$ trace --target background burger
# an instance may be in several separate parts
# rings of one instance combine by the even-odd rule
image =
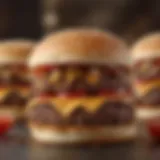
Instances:
[[[135,89],[135,93],[137,101],[137,116],[141,119],[145,119],[152,118],[152,117],[160,115],[160,64],[160,33],[154,33],[156,34],[151,34],[144,37],[137,42],[133,47],[132,54],[133,64],[134,72],[133,70],[134,75],[134,79],[133,86]]]
[[[4,119],[13,118],[21,118],[25,109],[25,107],[29,94],[30,89],[29,86],[28,71],[26,63],[27,58],[33,46],[33,42],[26,40],[10,40],[6,41],[0,42],[0,118],[6,118]]]
[[[53,33],[42,40],[31,55],[29,59],[29,65],[33,80],[32,80],[34,96],[27,109],[27,115],[30,129],[32,135],[36,140],[49,143],[77,143],[101,141],[107,141],[112,142],[130,140],[135,136],[135,132],[133,110],[131,104],[131,92],[128,78],[129,74],[128,61],[128,54],[126,51],[126,45],[118,38],[108,33],[91,29],[72,29],[54,33]]]

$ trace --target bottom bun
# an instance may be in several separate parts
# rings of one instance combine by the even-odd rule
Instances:
[[[24,109],[19,109],[19,107],[13,106],[14,107],[4,106],[2,107],[1,105],[0,112],[0,117],[11,117],[15,119],[20,119],[24,118],[24,111],[25,107]]]
[[[100,142],[104,143],[105,142],[121,142],[133,140],[136,136],[136,126],[133,124],[128,125],[124,126],[108,127],[85,128],[77,129],[76,127],[69,129],[71,128],[65,129],[66,130],[56,128],[42,127],[40,125],[36,124],[31,124],[30,122],[29,126],[32,137],[36,140],[40,142],[47,143],[69,144],[77,143]]]
[[[146,108],[142,107],[144,108],[137,108],[136,111],[136,115],[137,119],[142,120],[147,120],[151,118],[153,118],[159,116],[160,116],[160,108],[152,108],[150,107]]]
[[[3,118],[7,117],[10,118],[14,118],[15,120],[16,116],[16,111],[17,110],[8,108],[4,109],[6,108],[1,108],[0,111],[0,118],[5,117]]]

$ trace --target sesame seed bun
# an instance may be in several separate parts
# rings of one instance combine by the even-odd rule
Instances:
[[[33,49],[34,43],[34,42],[27,40],[7,40],[5,41],[1,41],[0,44],[0,64],[4,64],[17,63],[22,63],[26,62],[28,56],[31,51],[32,47]]]
[[[54,64],[76,62],[85,63],[112,63],[110,64],[117,63],[128,63],[127,48],[124,42],[113,34],[93,29],[68,29],[63,31],[52,33],[41,41],[35,48],[29,59],[29,65],[30,67],[34,67],[38,65]]]
[[[150,34],[143,37],[134,44],[132,48],[132,58],[133,62],[135,62],[139,60],[154,58],[155,58],[159,57],[160,59],[160,33],[153,33],[155,34]]]

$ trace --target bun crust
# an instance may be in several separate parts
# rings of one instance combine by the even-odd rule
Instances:
[[[160,59],[160,33],[153,33],[155,34],[150,34],[146,36],[145,36],[142,38],[136,43],[135,44],[132,48],[132,57],[133,61],[137,61],[143,59],[157,58],[158,56]]]
[[[7,40],[9,41],[4,41],[0,42],[0,64],[4,64],[17,63],[22,63],[26,62],[29,54],[34,45],[34,42],[26,40]]]
[[[152,108],[155,106],[147,106],[149,107],[145,106],[146,107],[142,106],[139,106],[136,110],[136,115],[137,119],[144,120],[150,119],[156,117],[160,115],[160,110],[157,106],[157,108]]]
[[[53,33],[48,36],[38,45],[37,46],[31,55],[30,59],[29,60],[29,66],[33,67],[39,65],[51,64],[60,63],[78,62],[83,63],[107,63],[105,62],[112,63],[126,63],[128,62],[126,50],[126,46],[124,42],[115,36],[108,33],[92,29],[69,29],[71,30],[66,30],[59,32]]]
[[[32,137],[36,140],[43,143],[71,144],[81,143],[94,142],[116,142],[132,140],[135,138],[136,134],[136,129],[135,125],[131,124],[126,126],[112,127],[100,127],[93,130],[93,127],[91,130],[88,126],[88,128],[78,129],[66,130],[66,131],[59,129],[59,127],[52,128],[38,125],[30,123],[29,126]]]

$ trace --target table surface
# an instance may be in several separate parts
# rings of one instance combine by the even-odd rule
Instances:
[[[133,142],[122,144],[106,145],[100,146],[96,145],[96,146],[91,145],[93,146],[80,147],[58,146],[44,146],[33,142],[26,133],[26,131],[21,129],[21,132],[18,128],[18,130],[14,130],[10,135],[3,137],[0,138],[0,160],[91,160],[127,160],[160,160],[160,144],[156,144],[151,141],[146,139],[142,137]]]

